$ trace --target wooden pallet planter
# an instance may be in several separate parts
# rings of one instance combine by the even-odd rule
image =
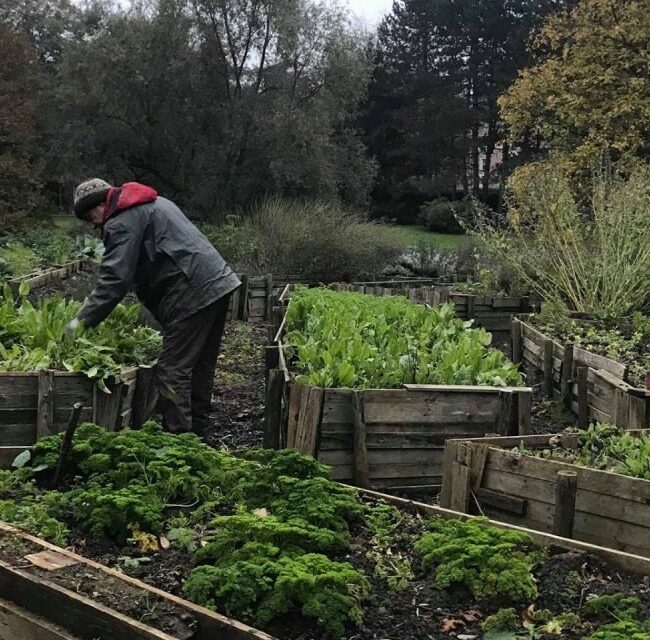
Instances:
[[[585,428],[590,421],[606,422],[633,429],[650,428],[650,390],[635,387],[627,382],[628,369],[626,365],[567,343],[562,343],[545,335],[528,323],[526,314],[512,319],[513,361],[520,364],[531,380],[539,378],[544,394],[562,402],[578,417],[578,424]]]
[[[109,379],[107,385],[112,392],[108,395],[102,391],[88,378],[82,374],[47,370],[38,372],[0,372],[0,444],[14,448],[17,452],[35,443],[39,438],[59,432],[65,429],[73,405],[77,402],[84,404],[80,420],[94,422],[114,431],[132,425],[133,411],[137,410],[138,384],[144,392],[143,386],[147,384],[149,367],[138,368],[134,367],[124,371],[120,376]]]
[[[80,259],[57,265],[22,276],[8,280],[8,284],[16,294],[22,282],[27,284],[31,290],[49,283],[64,280],[77,273],[90,269],[94,263],[86,259]]]
[[[0,549],[4,543],[16,555],[21,548],[28,552],[20,556],[21,562],[10,562],[0,558],[0,639],[72,640],[178,640],[211,640],[215,638],[226,640],[274,640],[272,636],[161,590],[64,549],[0,523]],[[72,570],[85,581],[98,584],[109,583],[115,586],[116,592],[125,594],[125,598],[143,598],[153,606],[166,607],[172,611],[169,631],[162,631],[117,611],[102,601],[100,589],[88,596],[79,591],[80,578],[67,578]]]
[[[444,454],[444,476],[439,505],[469,513],[481,512],[503,521],[545,532],[555,533],[578,540],[643,556],[650,557],[650,481],[513,452],[512,448],[522,445],[531,450],[548,448],[550,438],[561,441],[562,436],[538,436],[448,440]]]
[[[332,467],[332,479],[354,483],[358,486],[418,491],[440,487],[442,476],[442,458],[445,440],[449,438],[482,436],[487,433],[504,435],[530,432],[531,423],[532,389],[521,387],[496,387],[449,385],[405,385],[400,389],[379,389],[359,391],[347,389],[324,389],[295,382],[288,365],[283,343],[284,321],[273,346],[268,348],[266,357],[267,377],[266,396],[265,445],[292,448],[313,456]]]

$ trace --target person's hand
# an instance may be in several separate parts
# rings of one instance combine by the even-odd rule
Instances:
[[[81,323],[79,319],[75,317],[67,325],[64,330],[64,337],[68,338],[72,336],[75,331],[80,325]]]

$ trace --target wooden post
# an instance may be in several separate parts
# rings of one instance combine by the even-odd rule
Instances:
[[[578,426],[583,429],[588,427],[589,423],[588,385],[588,367],[584,366],[579,366],[577,369],[577,387],[578,409]]]
[[[267,274],[265,282],[266,301],[265,314],[264,318],[267,322],[271,322],[272,318],[273,309],[275,301],[275,297],[273,293],[273,278],[272,274]]]
[[[266,388],[265,415],[265,420],[263,440],[263,447],[269,449],[280,449],[280,435],[282,415],[282,403],[284,380],[284,376],[283,372],[277,369],[273,369],[268,372],[268,378]]]
[[[36,435],[37,440],[43,437],[54,434],[53,426],[54,420],[54,372],[50,370],[43,370],[38,372],[38,401]]]
[[[470,470],[468,466],[455,462],[451,465],[451,492],[450,509],[463,513],[467,513],[469,509],[470,483]]]
[[[466,299],[467,299],[467,315],[466,320],[475,320],[476,313],[475,312],[475,308],[476,298],[472,295],[468,295]]]
[[[553,530],[553,534],[567,538],[573,538],[573,533],[577,484],[577,473],[573,471],[566,471],[562,470],[557,472],[557,480],[555,490],[555,504]]]
[[[58,486],[63,467],[71,449],[74,434],[78,426],[83,405],[82,403],[78,402],[73,405],[73,406],[65,432],[63,441],[61,447],[53,481],[54,487]]]
[[[561,377],[561,400],[568,409],[571,409],[573,366],[573,344],[565,344],[563,359]]]
[[[154,382],[153,367],[146,365],[142,365],[138,367],[135,394],[133,400],[131,426],[136,429],[141,427],[144,423],[151,418],[151,413],[154,409],[153,405]]]
[[[370,479],[367,446],[367,428],[365,423],[363,391],[352,391],[353,414],[354,418],[353,423],[353,442],[354,464],[354,474],[355,484],[363,488],[370,488]]]
[[[532,435],[532,414],[533,396],[532,389],[522,389],[517,392],[517,405],[519,429],[519,435]]]
[[[513,421],[513,392],[508,389],[499,392],[499,412],[497,424],[495,425],[496,431],[500,436],[517,435],[512,433]]]
[[[265,347],[265,368],[267,376],[272,369],[276,369],[279,365],[279,347],[275,345]]]
[[[614,396],[615,405],[614,416],[614,425],[622,427],[628,427],[630,420],[629,416],[630,412],[630,396],[622,389],[614,389]]]
[[[552,398],[553,394],[553,341],[546,337],[543,342],[543,383],[542,390],[544,395],[548,398]]]
[[[523,358],[522,339],[522,328],[520,320],[514,317],[511,324],[512,346],[512,359],[515,364],[520,364]]]
[[[248,321],[249,299],[249,276],[245,274],[241,276],[242,284],[240,288],[239,303],[239,308],[237,311],[237,319],[244,321]],[[235,313],[234,309],[233,313]]]

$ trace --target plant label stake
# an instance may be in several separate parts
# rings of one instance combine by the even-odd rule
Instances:
[[[83,407],[83,403],[77,402],[73,406],[65,433],[58,460],[53,482],[55,487],[59,486],[59,481],[65,460],[71,449],[73,437],[79,423],[81,411]]]

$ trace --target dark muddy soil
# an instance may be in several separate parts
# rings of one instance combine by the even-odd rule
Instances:
[[[264,414],[265,371],[264,366],[264,348],[267,342],[267,325],[239,322],[234,322],[227,325],[217,366],[211,423],[203,438],[209,444],[218,448],[238,449],[262,446]]]
[[[447,640],[451,638],[478,639],[482,637],[481,623],[500,608],[513,606],[522,616],[533,603],[537,610],[548,609],[555,615],[568,612],[578,612],[590,596],[620,593],[639,596],[644,619],[650,611],[650,588],[643,578],[618,571],[597,557],[558,548],[550,549],[533,570],[540,595],[536,601],[515,604],[501,600],[478,600],[462,587],[439,589],[435,583],[435,571],[422,569],[420,559],[413,549],[413,541],[425,531],[424,519],[416,515],[404,521],[400,537],[382,557],[388,564],[392,558],[401,557],[410,560],[414,576],[399,590],[390,589],[384,579],[375,574],[376,561],[368,555],[375,545],[366,529],[358,523],[352,525],[350,551],[332,559],[349,562],[365,574],[371,585],[370,595],[363,600],[364,620],[360,626],[349,625],[344,637],[363,640]],[[77,535],[71,540],[75,551],[159,588],[182,597],[182,585],[191,570],[191,554],[173,547],[150,554],[140,554],[133,545],[123,547]],[[159,598],[145,597],[142,592],[126,592],[119,582],[100,580],[101,574],[74,566],[57,573],[59,584],[90,596],[130,616],[182,638],[194,621]],[[278,619],[262,629],[279,638],[289,640],[331,640],[315,623],[293,614]],[[548,636],[548,640],[575,640],[588,636],[594,629],[586,621],[579,630]],[[23,546],[19,549],[8,548],[0,542],[0,559],[18,561],[33,550]],[[547,640],[547,635],[537,634],[535,640]],[[46,572],[50,580],[53,574]]]
[[[59,295],[66,299],[81,301],[90,294],[96,282],[97,276],[97,269],[87,268],[86,270],[71,275],[65,279],[47,283],[32,290],[28,297],[33,303],[34,301],[52,296]]]

